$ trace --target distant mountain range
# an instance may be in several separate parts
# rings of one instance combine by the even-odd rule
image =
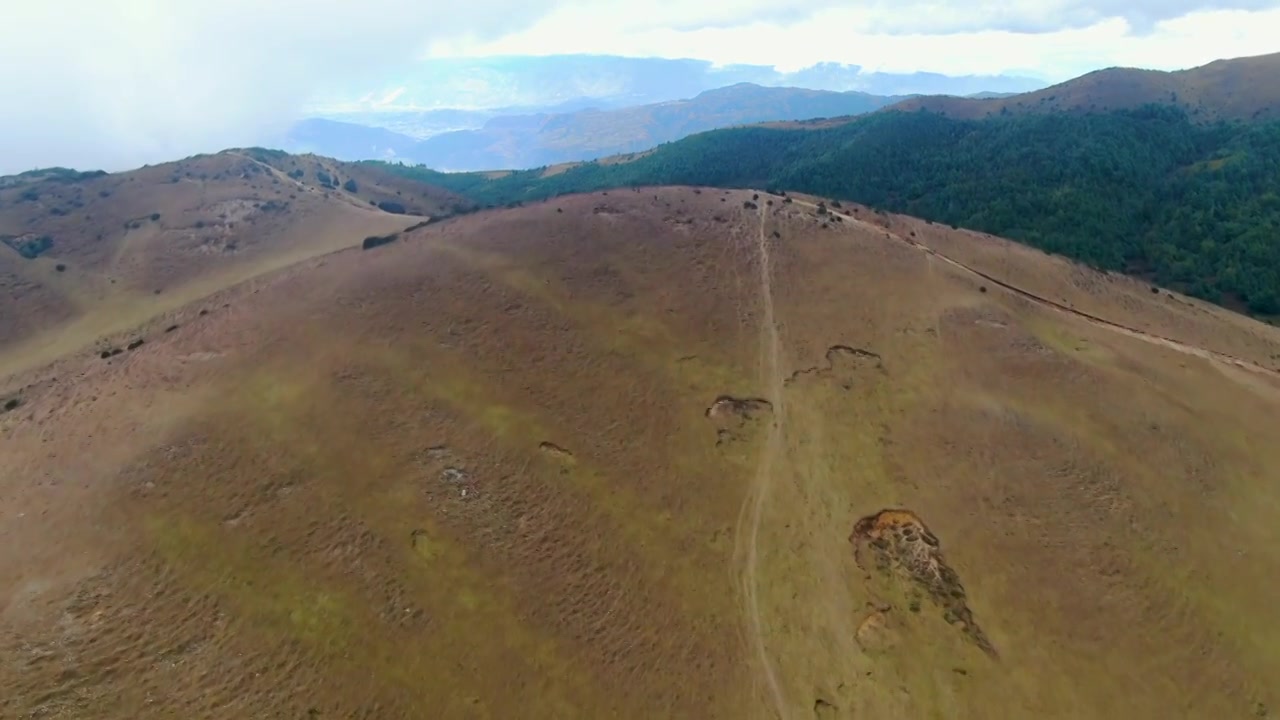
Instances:
[[[902,96],[878,96],[855,91],[837,92],[763,86],[741,83],[727,87],[703,92],[692,98],[617,109],[587,109],[564,113],[540,113],[492,116],[480,128],[446,132],[421,140],[382,128],[320,118],[309,119],[295,126],[283,145],[292,152],[309,152],[348,160],[371,159],[395,159],[453,171],[536,167],[643,150],[699,132],[741,124],[860,114],[903,100]]]
[[[432,59],[378,88],[340,91],[317,105],[313,116],[273,143],[294,152],[312,152],[344,159],[396,159],[454,171],[533,167],[636,151],[706,130],[738,124],[862,114],[915,94],[1000,97],[1045,86],[1035,78],[1001,75],[952,77],[934,73],[901,74],[864,71],[860,66],[824,63],[789,73],[764,65],[715,66],[706,60],[564,55],[560,56]]]
[[[689,59],[635,58],[601,55],[562,55],[539,57],[523,56],[429,59],[376,88],[346,89],[318,102],[314,115],[369,124],[368,120],[342,116],[351,113],[387,113],[449,109],[498,110],[500,114],[540,112],[565,112],[592,107],[606,109],[633,106],[693,97],[705,91],[746,82],[758,85],[837,91],[857,91],[877,95],[1007,93],[1026,92],[1044,87],[1047,83],[1036,78],[1002,75],[953,77],[935,73],[888,73],[867,71],[856,65],[824,63],[792,72],[782,72],[769,65],[739,65],[715,66],[710,61]],[[410,135],[420,135],[401,126],[391,128]]]

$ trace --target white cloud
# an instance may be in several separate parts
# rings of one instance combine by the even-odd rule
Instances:
[[[697,29],[673,29],[695,15],[680,16],[674,3],[663,3],[657,11],[667,25],[656,26],[638,10],[621,13],[609,24],[601,15],[580,15],[574,6],[564,6],[528,28],[491,42],[473,44],[442,41],[432,45],[433,56],[458,55],[592,53],[707,59],[719,64],[748,63],[775,65],[781,70],[794,70],[822,62],[837,62],[892,72],[932,71],[955,75],[1023,72],[1058,81],[1104,66],[1123,65],[1176,70],[1220,59],[1280,51],[1280,9],[1254,11],[1210,10],[1159,21],[1140,34],[1120,13],[1103,17],[1104,1],[1070,11],[1061,0],[1020,0],[1010,3],[915,2],[904,0],[892,14],[877,1],[854,7],[824,7],[785,24],[755,20],[744,10],[739,24],[709,23]],[[1064,20],[1064,28],[1050,32],[1017,32],[999,27],[1025,24],[1015,17],[1030,16],[1035,8],[1057,12],[1062,18],[1098,14],[1090,23],[1079,25]],[[960,15],[975,29],[955,32]],[[739,5],[753,5],[752,0],[740,0]],[[696,16],[707,17],[705,8]]]
[[[316,91],[383,85],[388,74],[409,65],[426,41],[464,33],[478,39],[490,38],[536,19],[549,3],[534,7],[520,0],[472,0],[463,10],[436,0],[371,0],[319,3],[309,0],[5,0],[0,35],[0,139],[0,173],[56,164],[115,169],[254,142],[295,119],[298,110]]]

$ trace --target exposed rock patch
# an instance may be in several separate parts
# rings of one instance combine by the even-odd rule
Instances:
[[[946,564],[937,538],[913,512],[902,509],[887,509],[857,521],[850,537],[857,564],[869,573],[873,569],[885,576],[896,576],[908,581],[927,596],[943,613],[944,620],[959,628],[968,638],[989,655],[996,656],[996,651],[975,620],[967,602],[965,590],[956,572]],[[883,620],[876,621],[877,613],[872,613],[858,629],[860,643],[865,628],[872,637],[876,624],[883,625]],[[912,600],[908,610],[920,612],[919,600]]]
[[[805,377],[812,377],[822,379],[836,379],[846,391],[852,387],[852,376],[860,369],[868,368],[883,371],[883,361],[880,355],[872,351],[845,345],[832,345],[824,354],[825,364],[795,371],[785,380],[785,384],[791,384]]]

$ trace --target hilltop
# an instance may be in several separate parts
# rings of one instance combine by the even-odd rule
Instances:
[[[157,307],[173,309],[221,288],[304,259],[360,243],[366,235],[394,232],[431,216],[450,213],[462,200],[454,194],[365,166],[259,150],[235,150],[114,174],[53,170],[28,173],[0,181],[0,344],[11,362],[44,362],[91,341],[98,335],[125,328],[153,315]]]
[[[1136,108],[1150,104],[1168,105],[1180,108],[1198,122],[1231,121],[1262,122],[1280,121],[1280,53],[1261,56],[1219,60],[1197,68],[1171,72],[1126,68],[1102,69],[1048,88],[1001,98],[977,99],[946,96],[925,96],[906,99],[894,105],[893,109],[908,112],[922,109],[964,119],[974,119],[1006,114],[1068,112],[1100,112]]]
[[[1263,717],[1280,705],[1280,628],[1271,620],[1280,601],[1276,424],[1280,419],[1280,331],[1204,303],[972,231],[804,195],[668,186],[596,193],[433,221],[374,249],[346,248],[241,282],[104,339],[146,343],[113,358],[78,351],[0,380],[0,536],[11,551],[0,556],[0,714],[16,717],[519,717],[894,718]],[[366,233],[388,216],[353,201]]]

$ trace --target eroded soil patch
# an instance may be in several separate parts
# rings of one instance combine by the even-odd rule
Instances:
[[[852,377],[858,370],[868,368],[883,371],[883,361],[880,355],[869,350],[843,345],[833,345],[824,353],[825,364],[795,371],[785,380],[785,384],[789,385],[805,377],[836,380],[845,390],[852,389]]]
[[[748,425],[767,414],[772,414],[773,406],[770,401],[760,398],[736,398],[725,394],[716,398],[704,413],[717,429],[717,445],[741,438]]]
[[[856,523],[850,537],[858,566],[868,572],[873,569],[883,575],[900,577],[924,592],[943,612],[943,617],[949,624],[959,627],[969,639],[989,655],[996,656],[996,651],[975,620],[967,602],[965,590],[956,572],[946,564],[937,538],[913,512],[902,509],[888,509],[863,518]],[[918,613],[919,609],[913,600],[911,610]]]
[[[548,441],[544,441],[539,444],[539,450],[545,454],[561,462],[572,464],[576,462],[574,454],[569,450],[557,444]]]

